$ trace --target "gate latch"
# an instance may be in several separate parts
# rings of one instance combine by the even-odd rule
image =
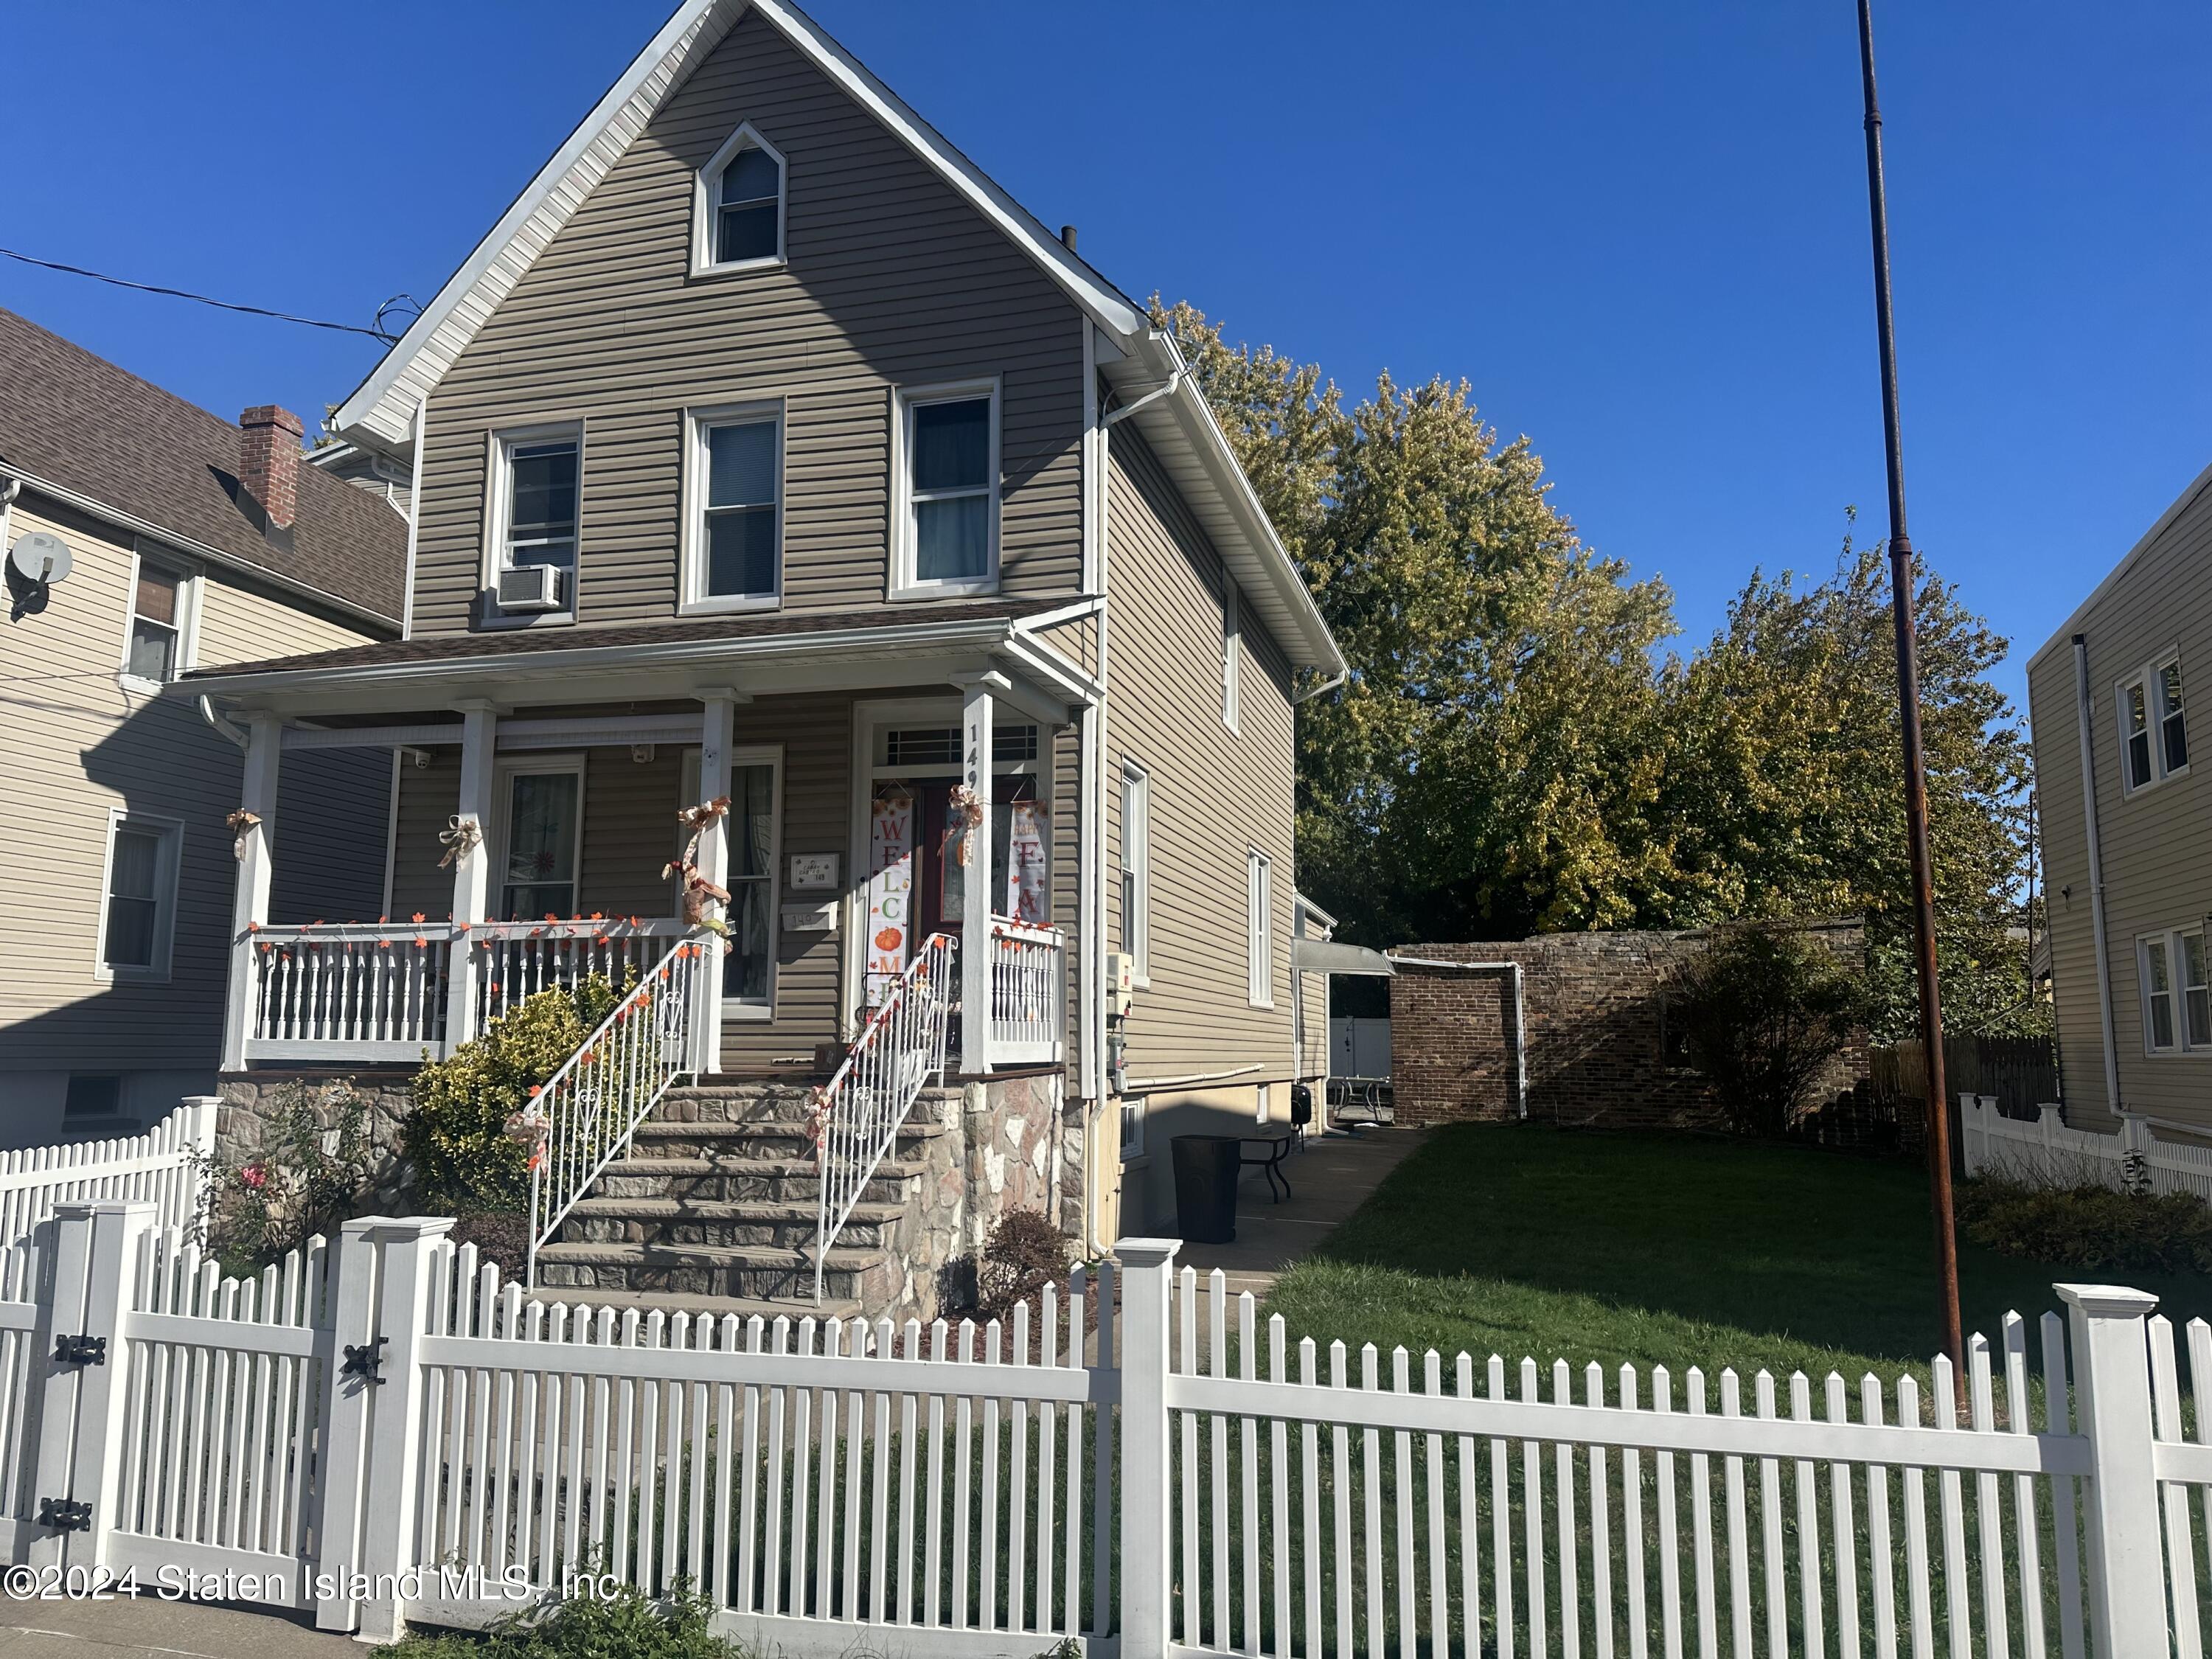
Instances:
[[[91,1525],[92,1506],[88,1501],[48,1498],[40,1498],[38,1520],[40,1526],[63,1532],[88,1530]]]
[[[361,1345],[345,1345],[343,1349],[344,1358],[340,1375],[361,1376],[373,1385],[381,1385],[386,1380],[378,1374],[383,1357],[380,1349],[390,1340],[387,1335],[379,1335],[371,1342]]]
[[[76,1365],[104,1364],[106,1358],[107,1340],[105,1336],[79,1335],[58,1336],[53,1358],[58,1362]]]

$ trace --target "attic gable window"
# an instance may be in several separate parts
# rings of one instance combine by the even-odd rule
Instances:
[[[694,274],[756,268],[782,263],[786,167],[781,154],[748,124],[740,128],[700,173],[695,231]]]

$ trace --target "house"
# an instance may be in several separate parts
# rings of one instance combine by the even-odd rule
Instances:
[[[2051,972],[2065,1118],[2073,1127],[2110,1130],[2121,1109],[2212,1133],[2212,992],[2208,992],[2206,925],[2212,910],[2212,877],[2202,854],[2212,816],[2212,777],[2193,771],[2187,686],[2212,660],[2212,467],[2199,476],[2034,654],[2027,665]]]
[[[0,808],[14,862],[0,917],[0,1144],[11,1147],[134,1131],[191,1095],[214,1092],[229,945],[234,833],[225,821],[239,805],[243,732],[190,700],[158,695],[201,661],[361,646],[398,635],[405,555],[404,523],[385,505],[301,465],[300,422],[280,408],[249,410],[234,426],[14,314],[0,309],[0,547],[23,552],[9,568],[9,617],[0,627],[0,719],[6,722]],[[287,778],[282,805],[289,874],[268,895],[270,915],[288,920],[381,915],[392,757],[352,753],[322,757]]]
[[[805,1290],[878,1308],[920,1307],[1007,1207],[1047,1208],[1091,1250],[1173,1219],[1165,1159],[1122,1190],[1121,1124],[1148,1114],[1218,1129],[1284,1116],[1298,1070],[1291,988],[1294,705],[1344,672],[1336,647],[1171,342],[1145,313],[810,21],[782,0],[685,0],[331,422],[338,441],[404,470],[416,500],[400,638],[307,653],[246,652],[175,687],[249,730],[246,842],[222,1088],[246,1111],[289,1072],[398,1067],[452,1047],[530,989],[598,968],[657,1011],[608,1030],[641,1045],[620,1081],[554,1080],[520,1133],[544,1135],[533,1272],[548,1285],[759,1297]],[[261,898],[286,882],[280,796],[301,756],[400,748],[425,757],[398,770],[388,924],[337,933],[276,927]]]

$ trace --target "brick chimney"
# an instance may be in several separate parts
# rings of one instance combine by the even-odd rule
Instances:
[[[290,528],[296,515],[303,425],[296,416],[279,406],[265,405],[246,409],[238,420],[241,429],[239,477],[243,489],[260,506],[271,526]]]

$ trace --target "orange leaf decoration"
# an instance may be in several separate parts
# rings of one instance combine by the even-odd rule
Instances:
[[[603,912],[595,911],[590,914],[588,919],[596,921],[603,919]]]
[[[389,951],[392,947],[391,940],[386,939],[378,941],[378,949]]]
[[[528,1088],[528,1095],[533,1098],[540,1094],[542,1085],[533,1085]]]
[[[544,915],[544,921],[550,923],[556,922],[560,920],[555,913],[549,912]]]
[[[390,919],[388,915],[380,915],[377,920],[380,925],[388,923]]]
[[[425,913],[417,912],[412,914],[411,918],[412,921],[418,925],[425,921],[426,918]]]
[[[500,995],[501,987],[499,982],[494,981],[489,983],[487,988],[488,994],[493,996]]]
[[[419,949],[426,948],[428,942],[424,936],[417,935],[413,941],[415,946]]]

